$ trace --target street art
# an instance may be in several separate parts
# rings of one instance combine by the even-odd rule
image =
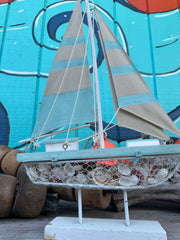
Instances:
[[[0,101],[0,145],[8,145],[9,141],[9,135],[10,129],[8,116],[6,111],[4,107],[1,103]]]
[[[33,128],[52,61],[61,40],[75,4],[75,0],[67,0],[63,1],[53,0],[35,1],[37,0],[0,0],[0,87],[1,91],[0,96],[0,101],[8,114],[10,126],[10,136],[9,143],[11,147],[18,145],[18,141],[30,136]],[[180,4],[180,0],[144,0],[140,1],[132,0],[110,0],[106,1],[98,0],[94,0],[105,20],[116,35],[124,48],[163,107],[169,113],[176,113],[175,122],[180,127],[179,114],[180,96],[179,92],[180,86],[180,15],[179,10]],[[109,122],[113,115],[108,106],[112,103],[106,81],[108,79],[101,78],[101,72],[104,72],[105,63],[102,50],[97,32],[96,33],[96,46],[98,50],[97,60],[100,73],[99,77],[102,84],[101,94],[106,96],[105,100],[102,104],[103,112],[103,119],[106,125]],[[122,135],[124,140],[131,138],[134,133],[126,129],[118,129],[119,135],[117,136],[119,143]],[[87,23],[85,18],[84,23],[85,32]],[[1,119],[0,114],[0,126],[2,126]],[[82,1],[82,7],[84,7],[84,1]]]

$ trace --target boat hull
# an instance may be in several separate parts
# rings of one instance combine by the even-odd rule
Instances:
[[[17,154],[17,160],[25,163],[26,170],[29,177],[36,184],[59,186],[89,189],[99,189],[114,190],[119,189],[123,190],[154,187],[162,183],[173,176],[179,167],[180,163],[180,145],[161,145],[159,146],[147,146],[123,148],[101,149],[80,150],[72,151],[38,153]]]

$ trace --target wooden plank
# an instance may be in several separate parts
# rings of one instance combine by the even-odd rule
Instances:
[[[26,219],[12,218],[12,217],[1,220],[0,229],[0,239],[25,240],[23,239],[30,240],[44,240],[44,227],[57,216],[77,217],[77,203],[64,201],[60,200],[57,206],[57,210],[53,212],[52,211],[38,217],[34,219]],[[173,203],[169,202],[151,201],[151,202],[140,204],[130,208],[130,219],[139,220],[147,220],[158,221],[160,223],[167,233],[167,240],[179,240],[180,232],[180,205]],[[95,209],[84,207],[83,210],[83,217],[88,218],[106,218],[117,219],[124,219],[124,212],[115,212],[111,205],[105,210],[99,209]]]
[[[44,161],[75,160],[86,160],[95,159],[93,160],[102,159],[114,159],[124,157],[128,157],[147,156],[158,155],[179,154],[180,152],[180,145],[158,145],[156,146],[150,146],[132,147],[126,148],[128,147],[116,148],[96,149],[74,150],[70,151],[52,152],[48,152],[26,153],[22,153],[17,155],[17,161],[22,162],[33,162]]]

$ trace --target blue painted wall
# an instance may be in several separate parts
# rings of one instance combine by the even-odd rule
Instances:
[[[76,1],[40,0],[18,0],[14,1],[0,0],[0,101],[7,112],[9,118],[10,130],[9,146],[13,147],[17,145],[19,140],[30,137],[36,118],[49,71],[55,54],[65,30],[67,24],[69,13],[74,7]],[[143,0],[139,1],[131,0],[93,0],[98,7],[103,17],[120,41],[123,47],[129,55],[166,112],[170,112],[177,108],[180,104],[180,14],[179,12],[180,0]],[[104,99],[102,103],[103,111],[103,120],[107,122],[112,118],[112,112],[110,107],[112,102],[107,80],[104,76],[105,71],[105,63],[100,53],[98,59],[100,72],[99,77],[102,85],[101,90],[101,94]],[[180,126],[179,118],[176,118],[176,124]],[[81,6],[84,7],[84,1]]]

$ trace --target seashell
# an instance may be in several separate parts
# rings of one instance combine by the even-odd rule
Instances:
[[[129,187],[130,186],[137,185],[138,181],[139,183],[139,178],[138,177],[134,175],[129,175],[131,176],[121,176],[119,179],[119,183],[120,185]]]
[[[48,175],[48,181],[51,182],[62,182],[62,181],[59,176],[54,175],[54,174],[52,171],[50,175]]]
[[[142,167],[138,166],[138,167],[133,169],[131,172],[131,174],[136,176],[136,178],[137,176],[139,180],[138,184],[141,184],[142,186],[144,180],[145,181],[147,179],[148,175],[148,173],[146,169]]]
[[[149,173],[146,168],[142,167],[139,167],[138,169],[143,175],[145,180],[146,180],[149,174]]]
[[[72,178],[67,178],[65,182],[65,183],[70,184],[78,184],[78,181],[76,177],[70,177]]]
[[[87,174],[87,175],[91,180],[93,177],[93,171],[88,171]]]
[[[48,176],[40,175],[39,177],[39,181],[45,182],[49,181],[48,178]]]
[[[39,175],[35,167],[31,166],[32,167],[27,167],[27,170],[28,174],[32,180],[38,180],[39,179]]]
[[[143,163],[139,166],[141,167],[147,171],[147,172],[149,176],[150,169],[150,165],[147,163]]]
[[[38,169],[36,170],[40,172],[40,174],[47,174],[48,172],[48,170],[49,166],[45,164],[39,165],[41,164],[37,165],[36,169]]]
[[[64,170],[65,169],[58,167],[60,166],[54,166],[56,167],[52,168],[50,173],[52,173],[56,176],[58,176],[58,177],[63,179],[65,175]]]
[[[118,172],[122,175],[123,175],[127,176],[131,174],[131,171],[129,167],[125,165],[121,165],[123,164],[119,165],[118,166]]]
[[[64,173],[69,176],[73,176],[75,174],[75,170],[73,166],[69,163],[66,163],[64,166]]]
[[[76,176],[76,177],[79,184],[88,184],[89,181],[87,175],[85,175],[81,173]]]
[[[149,172],[150,177],[151,176],[155,176],[157,174],[158,170],[158,166],[153,164],[154,163],[150,163]]]
[[[83,169],[82,165],[75,165],[74,167],[74,171],[78,171],[79,172],[83,170]]]
[[[168,174],[168,170],[164,168],[163,168],[159,170],[156,176],[156,179],[160,181],[166,178]]]
[[[93,173],[93,178],[94,182],[98,185],[106,185],[107,182],[111,179],[112,179],[112,174],[108,171],[106,169],[100,168],[98,168],[94,170]]]
[[[114,186],[118,186],[119,184],[119,180],[118,175],[115,175],[115,174],[111,177],[113,178],[108,180],[106,185]]]
[[[158,182],[158,180],[152,177],[148,177],[147,179],[147,183],[151,185],[159,183]]]
[[[109,170],[112,172],[110,173],[116,173],[117,171],[117,167],[115,166],[111,166]]]

